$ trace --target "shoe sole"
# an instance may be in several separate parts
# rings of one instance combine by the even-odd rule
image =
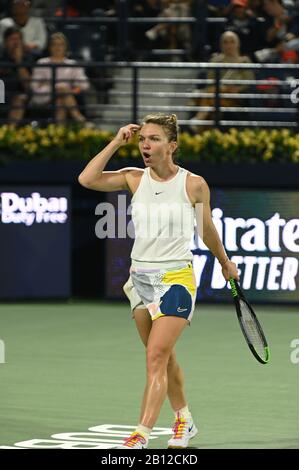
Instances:
[[[114,448],[117,449],[123,449],[134,450],[134,448],[126,446],[118,446]],[[145,449],[148,447],[146,446],[139,448],[136,450],[141,449]]]
[[[198,434],[198,430],[194,425],[193,428],[189,436],[190,436],[190,439],[192,439]],[[181,449],[188,448],[188,446],[185,447],[181,446],[175,446],[171,445],[173,446],[168,446],[168,449]]]

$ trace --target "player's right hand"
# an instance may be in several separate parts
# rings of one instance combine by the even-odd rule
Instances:
[[[140,126],[136,124],[130,124],[128,125],[123,127],[119,129],[118,133],[116,135],[113,140],[120,146],[126,145],[129,141],[135,134],[139,129],[140,131]]]

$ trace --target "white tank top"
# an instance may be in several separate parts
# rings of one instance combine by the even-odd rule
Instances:
[[[144,265],[148,263],[152,266],[161,265],[161,264],[174,266],[177,261],[181,262],[189,262],[193,259],[190,247],[191,238],[194,232],[194,209],[186,191],[186,179],[188,171],[179,167],[177,174],[170,180],[164,182],[160,182],[153,179],[150,174],[150,168],[146,168],[136,191],[132,198],[132,219],[135,231],[135,240],[131,254],[132,262],[132,266]]]

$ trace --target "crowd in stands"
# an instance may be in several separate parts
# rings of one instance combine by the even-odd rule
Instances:
[[[51,35],[49,42],[49,57],[42,58],[37,61],[37,65],[56,64],[62,64],[64,67],[57,67],[55,77],[55,89],[56,93],[55,102],[55,121],[59,124],[64,124],[68,116],[76,122],[86,125],[86,119],[82,114],[78,108],[78,96],[89,88],[89,81],[82,67],[71,67],[70,65],[75,64],[75,61],[67,57],[68,49],[68,41],[62,32],[56,32]],[[51,100],[52,74],[52,69],[49,67],[35,67],[33,71],[32,80],[32,89],[33,93],[32,100],[32,104],[40,107],[49,104]]]
[[[250,58],[245,55],[241,55],[240,50],[240,40],[237,34],[231,31],[225,31],[220,38],[220,52],[213,54],[210,60],[210,63],[234,64],[243,64],[250,63]],[[222,81],[229,80],[239,81],[239,83],[229,84],[224,84],[220,85],[220,93],[228,95],[238,94],[244,92],[251,87],[246,84],[246,81],[254,79],[254,74],[251,70],[241,69],[226,69],[220,71],[220,78]],[[213,106],[215,99],[215,85],[210,85],[203,89],[205,93],[210,94],[212,98],[208,97],[200,99],[197,104],[202,107]],[[242,106],[242,99],[234,99],[230,97],[220,98],[220,106],[225,108],[231,106]],[[200,111],[193,117],[198,120],[210,120],[214,117],[212,112],[208,111]],[[207,74],[208,79],[215,79],[215,71],[211,70]],[[194,130],[195,132],[199,130],[199,126],[195,126]]]
[[[75,23],[74,18],[119,17],[119,0],[31,0],[0,0],[0,78],[6,82],[7,118],[13,127],[22,123],[27,108],[43,108],[54,111],[53,118],[59,122],[64,122],[69,119],[88,126],[88,121],[84,114],[84,94],[92,86],[97,87],[100,81],[99,72],[87,64],[86,68],[76,65],[76,61],[103,61],[117,58],[117,39],[118,29],[117,21],[109,23]],[[206,0],[129,0],[125,3],[127,16],[137,18],[149,17],[149,22],[128,24],[126,51],[128,60],[165,60],[165,51],[169,60],[209,61],[213,63],[299,63],[299,0]],[[199,22],[189,23],[163,23],[163,18],[183,18],[196,17],[202,15],[213,19],[205,24],[204,31],[197,31]],[[221,73],[221,79],[251,80],[256,76],[249,70],[226,70]],[[274,80],[288,79],[285,72],[271,72],[269,77],[265,71],[260,71],[257,78],[270,79],[271,86],[259,90],[263,92],[271,89]],[[232,86],[222,85],[220,91],[227,94],[243,92],[247,86],[241,84]],[[197,106],[213,106],[213,97],[196,101]],[[201,120],[210,118],[209,112],[199,112],[194,117]],[[227,97],[220,102],[221,106],[233,104]],[[213,95],[215,87],[211,85],[203,90]],[[233,106],[242,106],[242,100],[234,100]],[[206,76],[210,79],[215,77],[211,71]],[[150,22],[151,18],[160,22]]]

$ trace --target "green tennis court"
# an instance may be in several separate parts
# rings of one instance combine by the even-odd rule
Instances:
[[[139,407],[145,379],[144,348],[139,340],[127,305],[120,303],[49,303],[0,304],[0,337],[5,348],[5,363],[0,363],[0,413],[1,417],[0,446],[30,446],[27,442],[34,442],[36,446],[47,447],[67,435],[70,442],[77,441],[78,446],[90,447],[92,442],[99,442],[102,448],[116,446],[121,434],[121,426],[134,426],[138,423]],[[299,308],[281,307],[257,307],[256,312],[264,328],[272,352],[270,364],[261,365],[252,356],[241,333],[233,307],[198,305],[190,328],[185,330],[177,348],[178,358],[184,368],[189,405],[200,431],[191,443],[194,448],[299,448],[298,405],[298,384],[299,364],[291,362],[291,341],[299,336]],[[162,428],[170,428],[174,419],[168,401],[164,406],[156,426]],[[149,448],[167,448],[167,429],[157,430],[154,440],[150,441]],[[109,432],[102,432],[105,424]]]

